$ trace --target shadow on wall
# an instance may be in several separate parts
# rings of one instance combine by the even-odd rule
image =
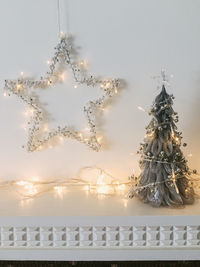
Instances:
[[[107,138],[106,135],[106,131],[105,127],[106,123],[106,116],[102,116],[101,112],[96,112],[96,125],[100,136],[104,136],[102,144],[102,147],[105,152],[105,150],[109,150],[112,148],[113,144],[112,140]],[[118,92],[115,96],[108,99],[105,103],[105,109],[110,109],[110,107],[117,104],[121,95],[122,91],[128,88],[127,82],[123,79],[118,79],[119,81]]]
[[[104,110],[108,108],[113,105],[115,105],[118,101],[123,90],[127,90],[128,86],[127,82],[123,79],[122,78],[110,77],[105,77],[105,79],[116,79],[120,82],[117,88],[117,93],[113,96],[107,99],[104,103],[104,108],[101,110],[97,109],[95,112],[96,124],[97,129],[100,136],[104,136],[103,140],[101,144],[103,150],[107,150],[111,149],[112,145],[112,140],[108,140],[106,137],[106,131],[104,127],[105,123],[105,116],[102,116],[102,110]],[[81,49],[81,46],[76,46],[75,44],[76,36],[71,34],[68,38],[68,39],[73,48],[71,52],[72,52],[71,57],[73,61],[77,64],[78,64],[78,60]],[[88,70],[85,69],[85,73],[83,73],[87,76],[89,75]],[[102,76],[97,76],[97,79],[102,80],[104,80]]]
[[[192,144],[193,148],[192,154],[194,155],[194,159],[192,161],[195,165],[199,172],[200,170],[200,73],[198,73],[198,76],[196,81],[195,82],[194,99],[192,107],[191,118],[189,125],[189,130],[190,128],[189,134],[190,132],[189,137],[190,143]]]

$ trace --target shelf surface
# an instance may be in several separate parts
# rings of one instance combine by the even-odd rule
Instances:
[[[75,190],[66,192],[61,199],[52,192],[47,193],[34,199],[25,200],[21,200],[17,192],[2,190],[0,200],[0,259],[3,260],[63,260],[67,261],[82,260],[179,260],[200,260],[200,201],[196,200],[195,204],[178,209],[172,208],[154,208],[141,202],[137,198],[131,199],[124,199],[123,196],[98,197],[97,195],[87,194],[85,191]]]
[[[43,195],[33,199],[24,200],[19,197],[19,195],[15,192],[5,190],[1,191],[0,202],[0,216],[158,216],[162,215],[169,216],[182,215],[186,216],[195,215],[200,215],[200,200],[196,199],[195,203],[181,208],[171,208],[167,207],[155,208],[143,203],[136,198],[132,199],[124,199],[123,195],[101,197],[88,193],[88,194],[84,191],[74,189],[74,191],[70,191],[65,193],[61,199],[52,192],[46,193]]]

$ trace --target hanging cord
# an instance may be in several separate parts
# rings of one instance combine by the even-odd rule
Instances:
[[[58,25],[58,36],[60,37],[61,32],[61,28],[60,13],[60,0],[57,0],[57,11]]]
[[[62,34],[61,29],[61,9],[60,0],[57,0],[57,11],[58,27],[58,34],[59,38],[60,38]],[[66,32],[68,36],[69,34],[69,5],[68,0],[65,1],[66,9]]]
[[[66,32],[68,36],[70,32],[69,33],[70,29],[70,27],[69,18],[70,20],[69,15],[69,1],[67,0],[65,1],[66,7],[66,28],[67,32]]]

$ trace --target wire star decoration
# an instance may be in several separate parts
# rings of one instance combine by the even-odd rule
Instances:
[[[69,36],[62,36],[58,44],[55,48],[55,54],[49,62],[49,71],[38,80],[31,79],[23,77],[13,80],[5,80],[5,93],[9,95],[14,94],[29,106],[29,111],[30,119],[28,123],[28,138],[27,145],[25,146],[28,152],[32,152],[37,150],[41,150],[49,146],[49,142],[57,140],[55,139],[71,138],[83,143],[95,151],[99,151],[102,145],[97,135],[96,118],[96,112],[103,109],[106,105],[109,99],[118,93],[120,85],[119,79],[104,79],[87,74],[82,62],[77,62],[75,54],[77,54],[73,45],[73,38]],[[81,84],[91,87],[98,87],[103,93],[98,99],[89,101],[84,107],[84,112],[86,119],[89,132],[88,134],[77,130],[70,126],[58,127],[49,131],[45,131],[46,120],[46,112],[36,93],[36,89],[47,89],[53,85],[55,85],[62,81],[63,69],[70,68],[72,72],[75,83],[75,88]]]

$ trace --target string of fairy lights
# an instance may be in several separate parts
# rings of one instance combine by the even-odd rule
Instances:
[[[43,179],[38,176],[31,177],[28,179],[17,180],[1,181],[0,184],[0,190],[12,190],[17,193],[21,200],[25,200],[34,199],[48,193],[53,193],[57,196],[63,199],[66,194],[75,190],[82,191],[86,192],[86,194],[96,195],[98,197],[108,197],[112,196],[117,195],[121,196],[123,200],[134,197],[138,191],[148,187],[152,188],[156,185],[164,183],[172,183],[172,179],[170,178],[164,181],[153,183],[146,184],[145,186],[138,186],[138,177],[134,175],[125,180],[117,179],[108,172],[103,169],[99,167],[83,167],[78,173],[77,177],[73,178],[57,179],[59,178]],[[195,172],[196,177],[191,178],[191,176],[187,178],[194,187],[197,195],[199,194],[200,188],[199,178],[200,174]],[[174,183],[178,177],[178,176],[173,175]],[[125,206],[127,203],[125,201]],[[89,176],[91,177],[89,180]]]
[[[131,184],[129,180],[125,181],[122,181],[113,177],[111,174],[99,167],[82,167],[77,176],[78,177],[73,178],[57,179],[59,178],[51,179],[43,179],[37,176],[31,177],[28,179],[17,180],[3,181],[0,182],[0,186],[1,190],[12,190],[17,193],[21,200],[25,200],[34,199],[44,194],[52,192],[62,199],[67,192],[75,190],[84,191],[88,194],[95,195],[99,197],[103,197],[117,195],[122,195],[124,200],[127,191]],[[88,179],[90,175],[91,179]]]
[[[28,109],[24,114],[30,116],[30,120],[24,128],[26,131],[28,128],[28,139],[26,149],[30,152],[43,150],[44,148],[51,147],[58,142],[63,140],[63,138],[71,138],[83,143],[95,151],[99,151],[102,145],[103,136],[99,135],[97,131],[96,113],[104,111],[108,102],[108,100],[118,93],[120,85],[119,79],[103,79],[87,74],[86,68],[86,64],[84,61],[76,62],[74,55],[75,52],[72,44],[72,40],[71,36],[66,37],[66,36],[62,34],[59,44],[55,48],[55,53],[52,59],[48,62],[50,71],[43,78],[43,76],[38,80],[28,79],[21,75],[21,77],[15,80],[5,80],[5,91],[4,96],[12,94],[17,96],[28,105]],[[35,93],[36,89],[47,89],[52,86],[64,81],[66,77],[63,66],[68,67],[71,69],[75,82],[74,88],[76,88],[80,85],[85,85],[89,87],[98,87],[104,93],[98,99],[89,101],[84,107],[83,111],[85,115],[87,126],[87,131],[79,131],[70,126],[65,126],[63,127],[59,126],[55,129],[49,129],[48,124],[48,120],[46,116],[46,111],[39,99],[38,95]]]
[[[137,176],[133,175],[130,178],[131,182],[131,186],[129,190],[128,191],[127,196],[130,198],[132,198],[136,196],[138,192],[144,190],[142,189],[151,188],[149,189],[153,188],[158,185],[168,183],[168,185],[176,187],[175,188],[178,194],[178,188],[176,182],[179,178],[182,178],[182,176],[175,175],[174,171],[171,176],[167,179],[162,181],[149,183],[141,186],[140,184],[139,186],[139,181]],[[184,174],[187,178],[189,182],[190,185],[194,188],[196,196],[200,197],[199,196],[200,192],[200,181],[199,176],[200,178],[200,173],[196,172],[196,170],[191,170],[196,177],[191,177],[191,174],[190,176],[186,173]]]

